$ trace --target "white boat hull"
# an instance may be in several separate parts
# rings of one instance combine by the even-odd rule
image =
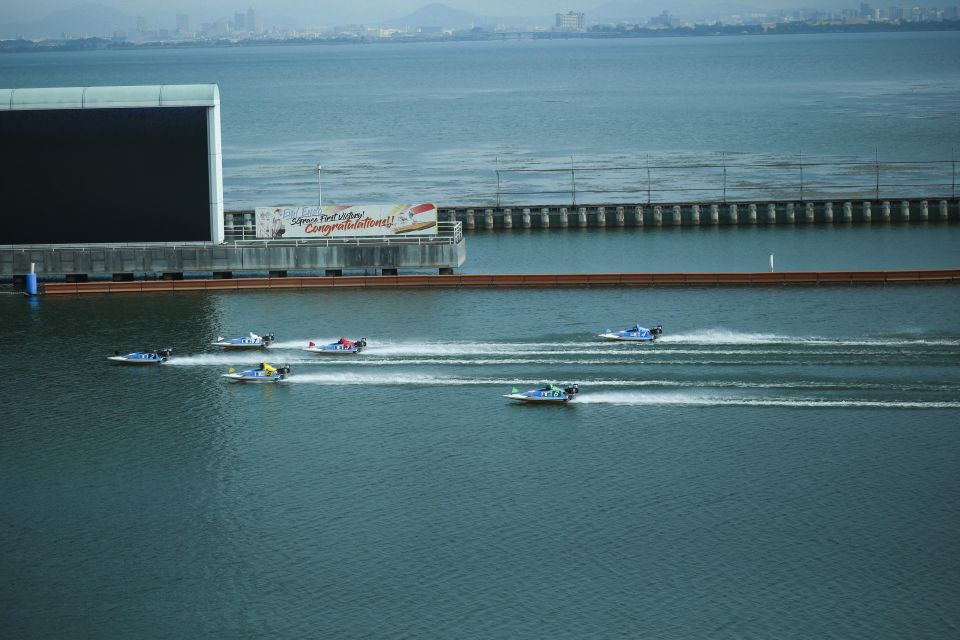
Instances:
[[[564,398],[531,397],[521,394],[506,394],[504,397],[515,401],[534,404],[538,403],[549,404],[564,404],[571,401]]]
[[[308,347],[303,349],[303,351],[316,354],[325,355],[342,356],[357,355],[360,351],[346,350],[330,350],[319,348],[312,348]]]
[[[223,377],[234,382],[252,383],[259,384],[274,383],[285,382],[288,378],[277,378],[265,376],[259,377],[254,377],[244,376],[240,374],[234,373],[232,374],[222,374]]]
[[[156,365],[163,364],[164,361],[152,359],[130,359],[123,356],[109,356],[108,360],[121,364],[132,365]]]
[[[651,338],[638,338],[621,336],[613,333],[602,333],[597,336],[607,340],[642,343],[647,343],[651,344],[655,342],[655,339]]]
[[[255,343],[245,344],[222,342],[214,342],[210,345],[220,347],[226,350],[259,350],[268,349],[269,345],[261,343]]]

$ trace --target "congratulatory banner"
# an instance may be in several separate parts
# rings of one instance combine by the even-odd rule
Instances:
[[[256,207],[256,237],[270,239],[373,236],[408,235],[437,235],[437,210],[434,204],[404,205],[359,205],[345,206],[337,205],[302,207]]]

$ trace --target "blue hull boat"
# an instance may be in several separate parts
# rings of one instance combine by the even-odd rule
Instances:
[[[219,336],[217,340],[211,345],[221,347],[226,350],[255,350],[268,348],[275,339],[274,334],[270,333],[261,336],[251,332],[249,336],[229,339]]]
[[[172,352],[172,348],[134,352],[123,355],[121,355],[119,351],[113,356],[108,357],[108,360],[119,364],[134,365],[153,365],[162,364],[167,362]]]
[[[227,373],[221,376],[233,382],[256,383],[277,383],[287,381],[290,370],[289,366],[285,366],[276,368],[271,366],[267,363],[261,363],[260,368],[237,372],[232,369]]]
[[[614,332],[609,328],[607,332],[599,334],[598,337],[609,340],[648,343],[653,343],[662,333],[662,326],[658,325],[652,328],[645,328],[637,324],[634,327]]]
[[[343,338],[333,343],[320,345],[310,342],[308,347],[303,349],[307,352],[324,355],[351,355],[360,353],[367,345],[366,339],[362,338],[356,341],[350,341]]]
[[[561,404],[571,402],[579,392],[579,387],[577,383],[566,387],[551,384],[546,385],[542,388],[525,391],[521,391],[515,388],[510,393],[503,397],[516,401],[533,404]]]

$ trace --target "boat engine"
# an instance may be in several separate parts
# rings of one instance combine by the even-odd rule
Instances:
[[[364,348],[368,345],[367,344],[365,337],[361,338],[355,342],[356,346],[360,349]]]
[[[650,334],[654,336],[658,336],[662,334],[662,325],[657,325],[657,326],[650,329]]]
[[[575,395],[579,393],[579,386],[576,382],[570,386],[564,389],[564,392],[569,396]]]

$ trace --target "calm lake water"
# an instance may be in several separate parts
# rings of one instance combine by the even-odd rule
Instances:
[[[954,638],[960,621],[960,327],[960,296],[955,286],[250,292],[27,298],[0,293],[0,411],[0,629],[10,638],[382,638]],[[333,166],[325,197],[347,201],[486,198],[496,157],[523,164],[569,161],[570,153],[613,164],[636,153],[697,155],[735,149],[760,157],[791,152],[871,156],[877,145],[905,158],[949,154],[958,118],[957,34],[894,35],[148,51],[0,56],[0,86],[219,82],[223,100],[227,207],[312,198],[315,162]],[[765,270],[770,250],[782,269],[957,267],[955,227],[933,224],[866,228],[596,230],[470,234],[466,271]],[[570,407],[511,405],[502,394],[548,382],[579,382],[583,395]],[[290,382],[271,386],[232,385],[219,376],[263,359],[292,366]],[[218,353],[207,343],[251,331],[277,333],[278,343],[267,356]],[[650,347],[602,343],[595,334],[635,323],[664,325],[664,338]],[[370,348],[357,357],[329,361],[300,351],[308,342],[366,336]],[[167,365],[145,369],[110,366],[106,355],[170,345],[175,355]]]

